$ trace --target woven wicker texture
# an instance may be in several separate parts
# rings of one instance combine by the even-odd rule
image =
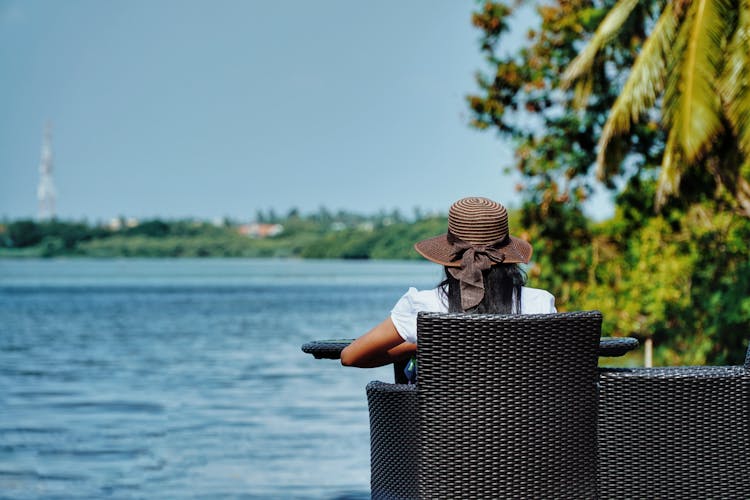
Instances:
[[[428,499],[527,498],[595,498],[597,494],[596,388],[598,347],[602,317],[598,311],[542,315],[474,315],[419,313],[418,320],[419,497]]]
[[[621,356],[637,348],[639,344],[638,340],[634,338],[616,338],[604,338],[600,339],[599,347],[599,351],[598,353],[600,357],[616,357]]]
[[[319,340],[306,343],[301,346],[301,350],[306,353],[311,354],[317,359],[340,359],[341,355],[341,351],[351,343],[354,339],[332,339],[330,340]]]
[[[370,418],[371,454],[371,495],[374,500],[404,500],[417,498],[418,434],[417,394],[415,385],[388,384],[381,382],[371,382],[366,388]]]
[[[670,368],[619,370],[603,370],[600,379],[599,443],[601,498],[750,499],[750,375],[744,367],[678,367]]]

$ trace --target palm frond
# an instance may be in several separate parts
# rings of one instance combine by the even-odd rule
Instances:
[[[617,155],[608,154],[608,149],[614,138],[629,132],[631,124],[637,122],[642,113],[652,107],[664,87],[667,67],[667,56],[670,52],[677,32],[678,20],[673,9],[673,3],[668,2],[634,63],[629,76],[610,112],[599,139],[597,162],[597,176],[601,179],[608,178],[619,169],[619,164],[608,161]]]
[[[745,154],[744,162],[739,169],[738,178],[738,194],[737,198],[742,211],[746,217],[750,217],[750,184],[747,179],[750,179],[750,156]]]
[[[593,72],[587,74],[581,75],[576,84],[572,103],[574,108],[579,110],[585,108],[588,102],[589,97],[593,91],[595,78]]]
[[[728,118],[738,142],[739,148],[744,154],[746,158],[750,158],[750,0],[740,0],[736,28],[726,50],[724,71],[721,76],[719,87],[721,96]]]
[[[737,200],[740,211],[745,217],[750,217],[750,185],[745,178],[740,178],[738,181],[738,191],[735,196]]]
[[[671,67],[665,90],[663,115],[665,123],[677,142],[686,162],[693,163],[711,146],[711,142],[723,129],[721,117],[721,103],[716,85],[722,66],[723,52],[726,34],[729,30],[727,24],[731,18],[730,12],[731,6],[729,0],[696,0],[691,3],[676,39],[675,52],[680,55]]]
[[[663,155],[661,168],[657,182],[657,188],[655,204],[657,208],[661,208],[669,197],[678,192],[683,169],[682,160],[682,153],[679,148],[679,144],[677,140],[677,131],[673,128],[669,134]]]
[[[561,78],[561,87],[565,89],[569,88],[572,83],[580,78],[590,72],[597,55],[604,46],[615,37],[631,13],[638,3],[638,0],[619,0],[607,14],[586,46],[570,64],[566,69]]]

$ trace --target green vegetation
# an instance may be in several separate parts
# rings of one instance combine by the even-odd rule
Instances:
[[[279,234],[264,237],[243,235],[248,227],[228,221],[218,226],[202,221],[167,221],[156,219],[127,224],[125,220],[113,226],[92,225],[82,222],[66,222],[57,220],[41,222],[29,220],[8,221],[0,225],[0,257],[46,257],[69,256],[102,257],[261,257],[343,258],[348,259],[415,259],[419,257],[412,248],[414,241],[438,234],[446,229],[446,220],[442,216],[419,217],[414,221],[407,221],[397,212],[368,217],[344,212],[332,214],[323,209],[306,217],[293,210],[286,217],[258,214],[266,226],[279,225],[284,228]]]
[[[536,261],[530,272],[533,284],[553,291],[561,310],[599,309],[604,313],[606,334],[637,337],[654,342],[654,364],[741,364],[750,338],[750,223],[747,196],[750,173],[750,147],[747,143],[750,111],[750,52],[746,51],[750,5],[747,1],[701,2],[554,0],[538,6],[539,24],[528,33],[528,46],[511,53],[502,43],[514,10],[525,5],[517,2],[484,2],[473,16],[473,24],[481,30],[481,45],[488,67],[478,78],[478,92],[468,98],[474,128],[495,132],[514,143],[524,199],[521,224],[534,244]],[[616,213],[613,219],[595,224],[582,215],[581,204],[591,195],[597,173],[616,199]],[[709,9],[700,18],[695,14],[700,5]]]
[[[745,216],[750,216],[750,186],[746,178],[750,173],[750,43],[750,0],[705,0],[685,3],[671,2],[664,4],[628,75],[602,129],[598,144],[597,173],[601,179],[617,174],[622,166],[622,149],[617,144],[618,136],[627,135],[632,127],[653,111],[658,111],[667,134],[658,181],[657,202],[662,204],[666,197],[679,195],[681,178],[692,169],[705,169],[716,178],[717,184],[731,196]],[[594,65],[608,59],[606,47],[620,30],[628,31],[626,24],[632,15],[637,23],[644,17],[636,0],[619,0],[609,11],[586,47],[570,65],[563,79],[565,85],[576,82],[583,106],[589,96],[590,80],[597,77]]]

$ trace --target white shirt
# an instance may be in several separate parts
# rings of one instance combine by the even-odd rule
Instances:
[[[439,287],[434,289],[421,291],[411,287],[396,304],[391,312],[391,318],[399,334],[406,342],[417,343],[417,326],[416,321],[418,312],[448,312],[447,299]],[[545,290],[525,287],[521,287],[521,314],[544,314],[556,312],[554,296]]]

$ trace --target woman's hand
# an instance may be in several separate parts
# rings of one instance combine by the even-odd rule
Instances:
[[[406,343],[397,331],[390,317],[384,321],[346,347],[341,354],[341,363],[346,366],[353,366],[365,368],[383,366],[409,357],[416,352],[417,344]]]

